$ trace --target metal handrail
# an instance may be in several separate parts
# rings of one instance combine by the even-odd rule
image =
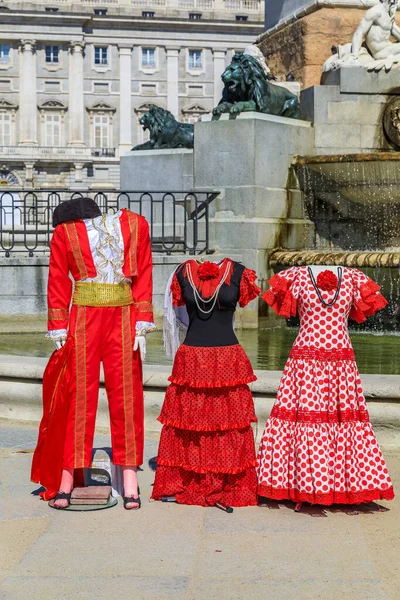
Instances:
[[[30,256],[46,255],[49,251],[52,230],[52,218],[55,207],[62,202],[78,197],[89,197],[96,201],[103,213],[115,213],[121,208],[127,208],[144,216],[149,222],[153,251],[166,254],[179,253],[198,254],[210,252],[209,241],[209,206],[218,195],[218,192],[200,191],[157,191],[64,189],[33,190],[13,187],[6,190],[0,190],[0,255],[9,257],[14,253],[26,253]]]

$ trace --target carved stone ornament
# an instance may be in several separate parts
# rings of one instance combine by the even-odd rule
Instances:
[[[15,174],[11,172],[7,166],[8,165],[2,165],[0,168],[0,186],[16,185],[18,186],[19,185],[19,181]]]
[[[394,97],[388,102],[384,112],[383,119],[383,125],[384,131],[389,141],[398,149],[400,148],[400,97]]]
[[[55,100],[47,100],[38,106],[39,110],[54,110],[65,111],[67,110],[67,106],[63,103],[61,101]]]

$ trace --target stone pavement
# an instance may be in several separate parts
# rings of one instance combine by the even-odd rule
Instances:
[[[37,486],[29,482],[31,452],[36,440],[36,428],[0,422],[0,600],[48,600],[69,598],[73,600],[107,600],[112,597],[130,600],[213,600],[282,600],[398,600],[400,596],[400,563],[399,558],[400,508],[399,501],[378,504],[389,509],[379,512],[377,503],[357,509],[307,507],[301,514],[296,514],[291,503],[270,503],[269,507],[237,509],[230,515],[216,509],[148,502],[154,475],[146,462],[156,455],[157,439],[147,439],[146,461],[139,478],[144,502],[141,510],[135,513],[124,510],[121,503],[113,509],[89,513],[56,512],[33,494]],[[385,454],[396,486],[400,490],[400,454]],[[109,445],[108,436],[98,435],[95,446]]]

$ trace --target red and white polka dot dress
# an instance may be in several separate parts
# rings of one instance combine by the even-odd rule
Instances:
[[[347,328],[347,321],[349,317],[361,322],[388,303],[379,292],[380,287],[363,273],[355,269],[339,268],[334,288],[320,289],[319,281],[332,278],[332,271],[324,271],[313,283],[311,270],[306,267],[294,267],[275,275],[270,281],[271,288],[262,297],[278,314],[287,317],[299,313],[301,326],[284,370],[276,400],[262,437],[257,460],[258,495],[276,500],[285,499],[328,505],[335,503],[359,503],[382,499],[389,500],[394,497],[393,488],[382,454],[370,423],[360,378]]]

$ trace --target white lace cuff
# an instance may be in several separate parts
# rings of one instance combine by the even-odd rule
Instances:
[[[136,335],[145,335],[152,332],[156,330],[156,328],[155,324],[151,322],[139,321],[137,322],[136,323]]]
[[[59,329],[57,330],[49,330],[45,336],[46,338],[54,341],[66,339],[67,337],[67,330],[65,329]]]

